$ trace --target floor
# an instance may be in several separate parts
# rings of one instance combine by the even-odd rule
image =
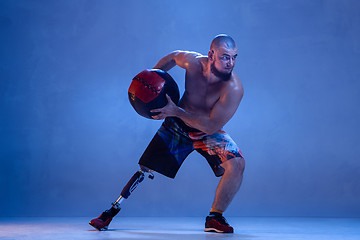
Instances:
[[[164,239],[169,240],[176,239],[197,240],[203,239],[210,240],[224,239],[251,240],[302,240],[308,239],[325,240],[360,240],[360,218],[247,218],[243,217],[239,218],[228,218],[229,223],[235,228],[235,234],[229,234],[207,233],[203,232],[203,218],[132,218],[120,217],[114,219],[110,225],[108,231],[99,231],[95,230],[88,224],[89,218],[0,218],[0,240],[21,239],[34,239],[39,240],[60,239],[75,240],[80,239],[93,240],[107,239],[156,240],[160,240]]]

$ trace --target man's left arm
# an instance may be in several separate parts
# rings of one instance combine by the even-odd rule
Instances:
[[[217,102],[214,106],[209,115],[202,115],[198,113],[193,113],[185,110],[177,106],[173,103],[168,96],[168,104],[164,108],[151,110],[154,112],[161,112],[152,118],[157,119],[161,119],[172,116],[177,117],[183,120],[186,124],[203,132],[207,134],[212,134],[216,132],[222,128],[232,117],[235,113],[240,103],[243,96],[243,88],[239,79],[238,85],[237,83],[236,86],[227,86],[231,89],[225,90],[225,91]]]
[[[223,127],[232,117],[235,113],[239,105],[243,95],[242,89],[235,89],[225,94],[217,101],[209,115],[200,115],[196,113],[192,113],[188,112],[183,109],[179,108],[177,112],[176,117],[178,117],[190,126],[210,135],[215,133]]]

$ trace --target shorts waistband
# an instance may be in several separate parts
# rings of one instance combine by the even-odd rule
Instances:
[[[176,123],[183,131],[187,133],[192,132],[201,132],[200,130],[193,128],[185,124],[180,118],[174,117],[167,117],[165,120],[165,124],[171,124],[172,121]]]

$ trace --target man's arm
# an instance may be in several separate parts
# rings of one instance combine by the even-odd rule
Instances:
[[[157,119],[162,119],[169,116],[177,117],[183,120],[186,124],[203,132],[207,134],[213,134],[219,130],[229,121],[236,111],[238,107],[243,96],[243,88],[240,81],[236,75],[235,76],[237,79],[235,86],[230,85],[228,87],[214,106],[209,115],[202,115],[198,113],[193,113],[185,110],[177,106],[172,102],[170,97],[167,96],[168,104],[164,108],[156,109],[152,110],[152,112],[161,112],[152,118]]]
[[[187,69],[195,64],[197,65],[201,63],[196,59],[196,57],[201,55],[201,54],[194,52],[186,51],[176,50],[167,55],[160,60],[154,67],[154,69],[160,69],[164,71],[168,71],[177,65],[182,68]]]
[[[187,124],[205,133],[210,135],[215,133],[223,127],[232,117],[235,113],[240,103],[243,96],[243,90],[242,86],[239,88],[232,89],[225,93],[220,98],[214,106],[209,115],[200,115],[197,113],[192,113],[179,108],[175,111],[175,116],[180,118]]]

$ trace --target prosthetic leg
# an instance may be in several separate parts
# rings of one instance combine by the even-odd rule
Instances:
[[[112,220],[112,218],[121,210],[120,205],[123,200],[128,198],[138,185],[140,183],[144,180],[145,173],[149,174],[149,178],[153,180],[154,176],[151,170],[146,170],[140,169],[142,170],[137,171],[128,182],[122,191],[119,198],[113,203],[111,208],[103,212],[98,218],[93,219],[88,223],[95,228],[100,231],[109,229],[108,228],[108,226]]]

